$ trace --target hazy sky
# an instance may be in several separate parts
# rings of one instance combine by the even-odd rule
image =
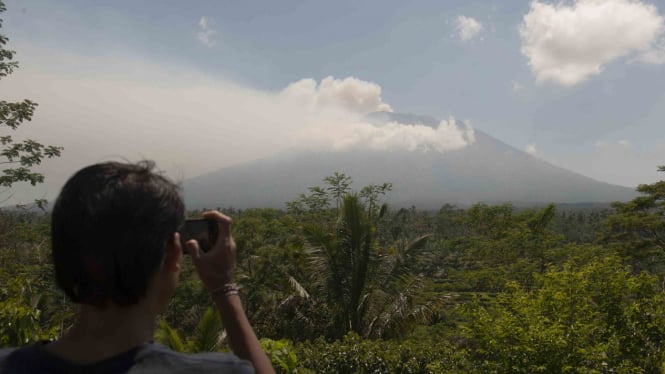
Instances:
[[[473,142],[473,129],[483,131],[536,157],[599,180],[629,186],[663,179],[655,168],[665,163],[665,2],[617,0],[539,1],[240,1],[225,0],[179,1],[6,0],[7,10],[0,33],[7,35],[22,67],[0,83],[1,100],[29,98],[39,103],[35,118],[14,134],[18,138],[30,137],[66,148],[62,158],[44,164],[47,183],[35,189],[17,188],[14,199],[54,195],[70,173],[86,164],[109,159],[155,159],[172,177],[184,178],[295,147],[324,147],[336,149],[368,145],[375,148],[397,147],[445,152]],[[359,120],[364,114],[379,110],[429,115],[443,120],[438,129],[393,124],[379,129]],[[466,121],[467,129],[451,127],[453,118]]]

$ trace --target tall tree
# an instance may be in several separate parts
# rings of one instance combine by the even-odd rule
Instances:
[[[342,199],[337,223],[331,233],[329,226],[311,225],[306,228],[313,282],[317,290],[316,295],[325,295],[325,301],[332,315],[331,335],[340,337],[350,330],[364,336],[382,336],[392,327],[414,316],[413,312],[417,310],[419,316],[426,317],[425,308],[414,305],[415,297],[421,289],[422,282],[409,272],[409,266],[424,246],[426,237],[420,237],[410,243],[400,242],[389,248],[380,248],[376,240],[376,230],[371,215],[357,195],[347,195]]]
[[[637,187],[637,191],[643,195],[628,202],[617,202],[612,205],[616,212],[605,220],[605,241],[614,244],[622,255],[629,259],[634,270],[638,272],[645,269],[661,274],[665,273],[665,179],[652,184],[642,184]],[[665,166],[659,166],[658,171],[665,172]]]
[[[46,158],[59,157],[63,148],[57,146],[45,145],[32,139],[16,140],[8,133],[15,130],[24,123],[31,120],[37,105],[38,104],[28,99],[18,102],[10,102],[0,99],[0,129],[0,147],[0,165],[5,167],[0,175],[0,198],[10,192],[10,188],[17,182],[28,182],[33,186],[44,181],[44,175],[34,171],[34,167],[38,165]],[[4,35],[0,35],[0,79],[10,75],[18,66],[18,62],[14,60],[14,51],[4,48],[9,39]],[[0,0],[0,13],[7,11],[4,3]],[[37,200],[38,206],[43,206],[45,201]],[[0,200],[0,203],[9,199],[10,195]],[[0,19],[0,28],[2,25],[2,19]]]
[[[344,196],[350,192],[350,186],[352,182],[352,178],[343,173],[335,172],[332,176],[325,177],[323,180],[328,186],[326,189],[336,201],[336,208],[339,210],[341,202]]]

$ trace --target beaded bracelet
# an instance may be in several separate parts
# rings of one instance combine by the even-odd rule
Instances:
[[[210,291],[212,295],[216,294],[221,291],[226,297],[234,295],[238,295],[241,287],[235,283],[227,283],[220,287]]]

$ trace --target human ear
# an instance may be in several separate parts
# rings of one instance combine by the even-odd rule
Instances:
[[[175,232],[173,235],[172,240],[168,243],[165,256],[164,269],[174,272],[179,272],[181,268],[182,250],[179,233]]]

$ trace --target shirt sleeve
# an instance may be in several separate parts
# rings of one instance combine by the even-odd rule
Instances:
[[[15,351],[15,348],[0,348],[0,373],[2,373],[5,367],[6,362],[8,357],[11,353]]]

